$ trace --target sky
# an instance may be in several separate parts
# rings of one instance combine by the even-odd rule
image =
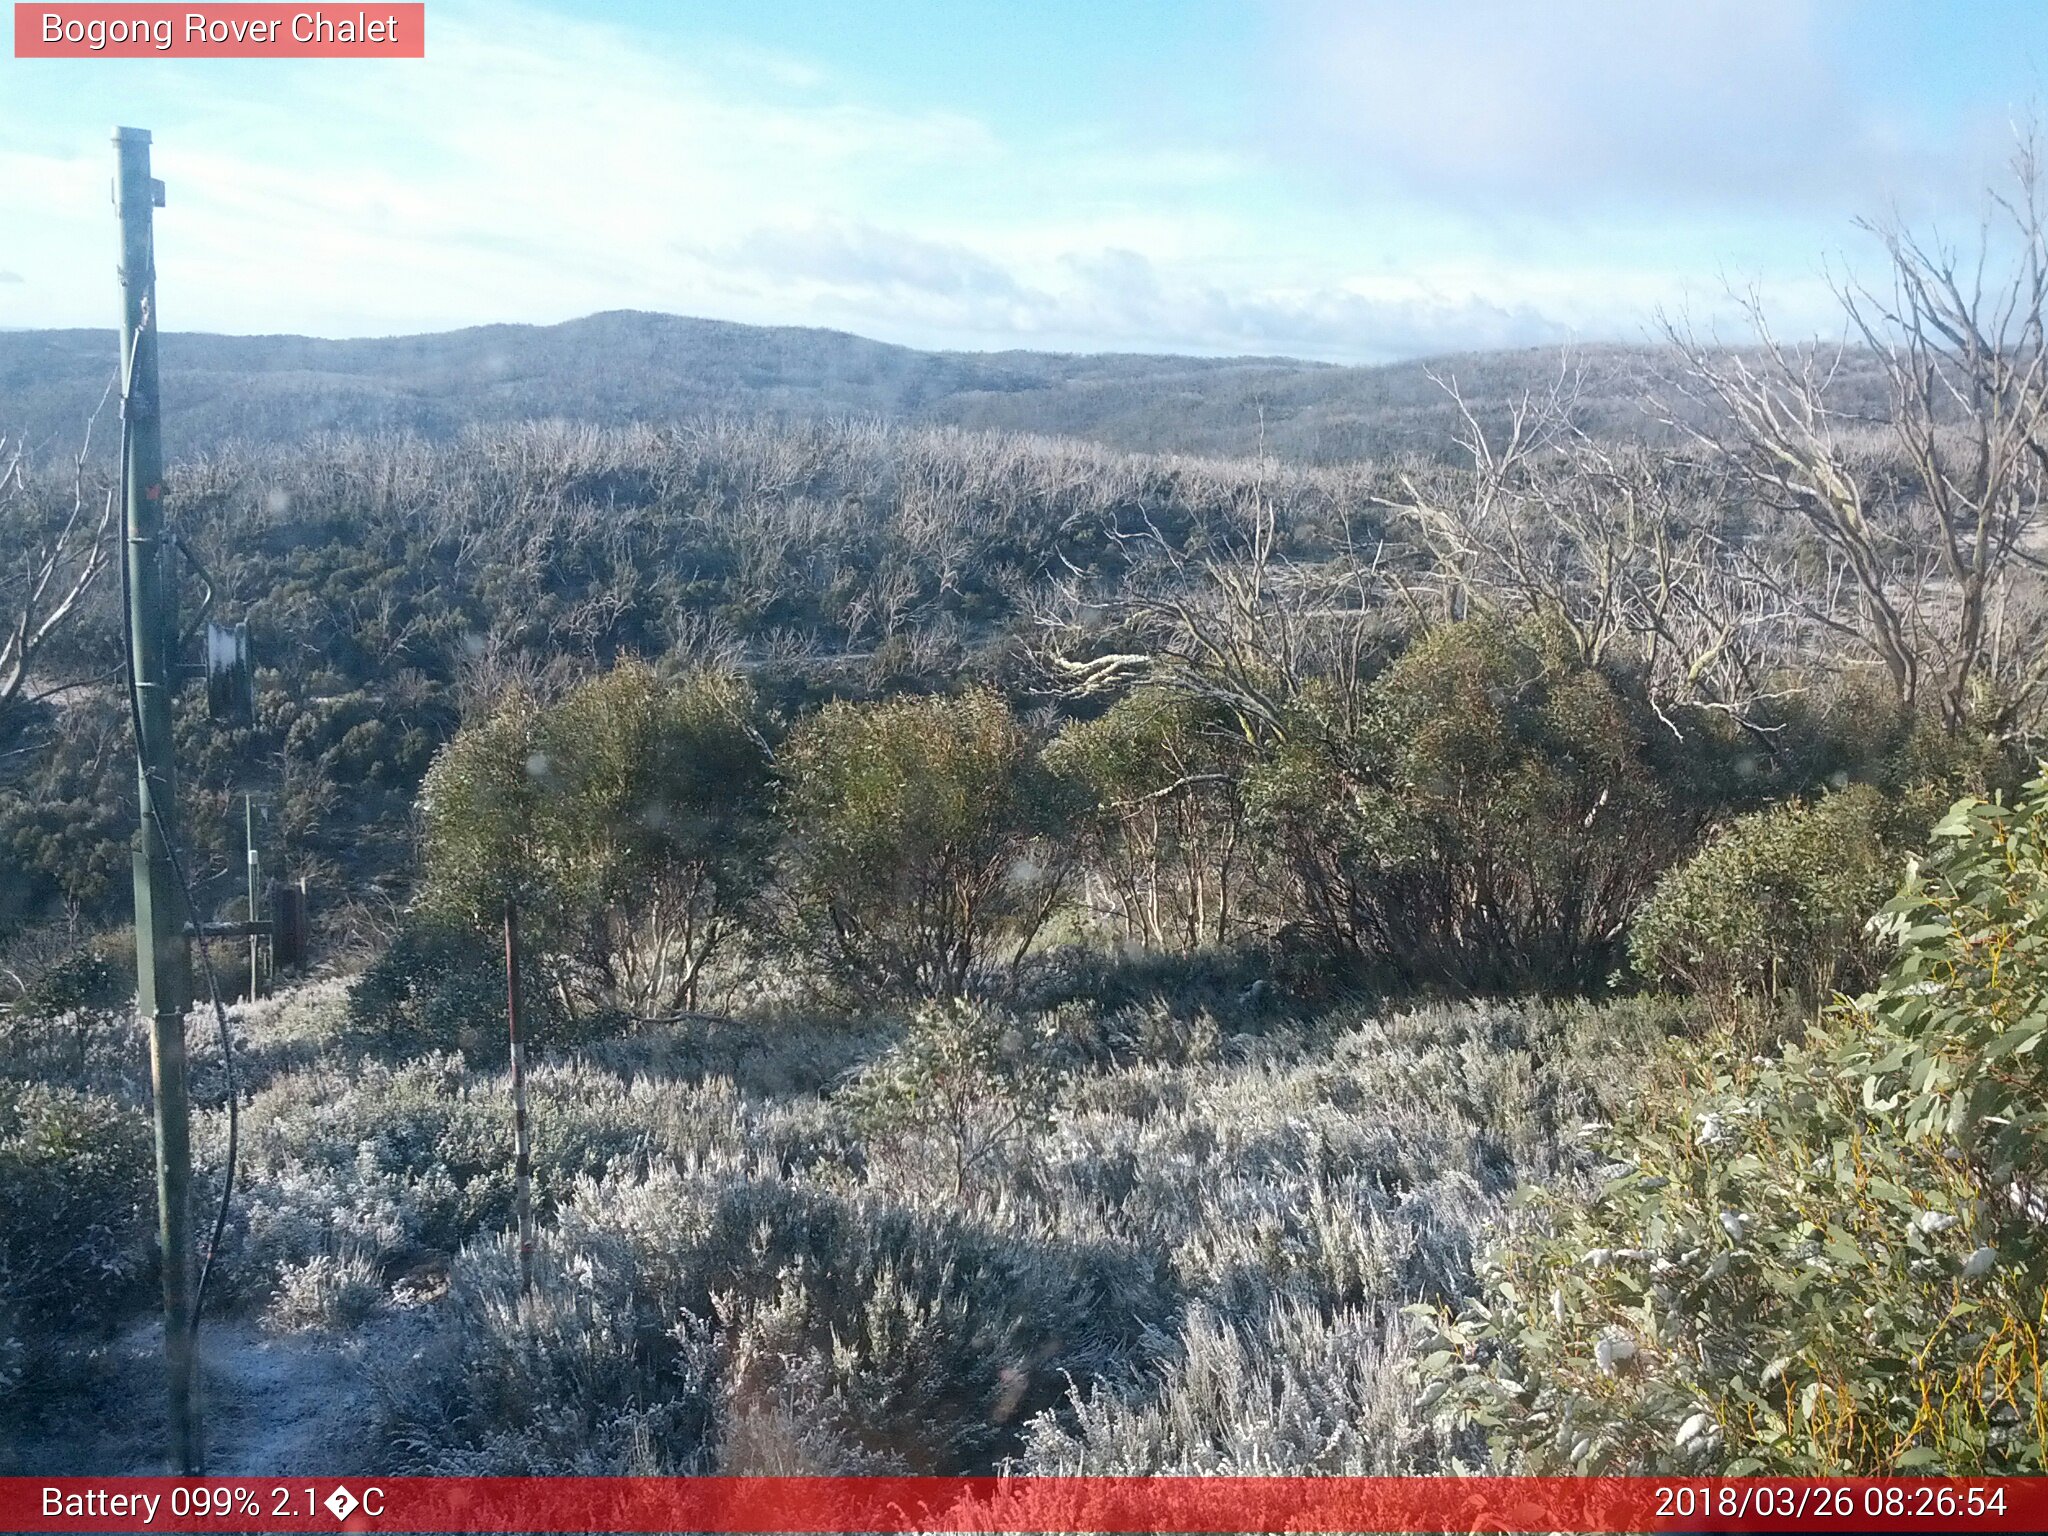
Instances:
[[[1920,228],[1968,238],[2023,122],[2048,99],[2048,0],[1975,0],[1965,7],[1890,0],[1433,0],[624,0],[604,5],[428,0],[425,60],[0,60],[0,327],[108,325],[115,311],[110,128],[149,127],[169,204],[158,216],[159,302],[167,329],[365,337],[639,308],[762,324],[825,326],[919,347],[1290,355],[1359,364],[1485,348],[1648,338],[1661,313],[1712,331],[1734,324],[1730,294],[1755,289],[1782,334],[1835,334],[1841,323],[1830,280],[1870,274],[1875,243],[1856,221],[1895,214]]]

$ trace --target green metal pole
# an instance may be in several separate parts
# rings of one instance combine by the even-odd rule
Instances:
[[[170,545],[164,534],[153,219],[163,189],[150,175],[150,134],[122,127],[114,132],[118,164],[115,194],[121,229],[121,348],[126,480],[125,533],[132,674],[137,695],[139,823],[133,858],[139,1013],[149,1024],[157,1159],[166,1363],[168,1371],[168,1461],[173,1474],[194,1475],[202,1470],[200,1422],[190,1328],[193,1283],[190,1202],[191,1170],[184,1021],[192,996],[188,919],[165,843],[176,827],[175,782],[171,724],[174,671]]]

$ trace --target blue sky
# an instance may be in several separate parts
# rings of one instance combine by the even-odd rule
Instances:
[[[1784,332],[1825,332],[1838,325],[1826,274],[1861,271],[1872,246],[1853,221],[1888,210],[1967,235],[2020,117],[2048,97],[2048,0],[1960,5],[1733,0],[1723,3],[1372,3],[1368,0],[918,0],[914,3],[644,0],[598,6],[429,0],[426,61],[0,60],[0,326],[100,325],[113,311],[108,129],[117,121],[152,128],[171,201],[158,222],[162,309],[170,328],[372,336],[495,321],[549,322],[620,306],[844,330],[921,346],[1292,354],[1352,362],[1576,339],[1642,339],[1659,309],[1722,323],[1730,287],[1758,287]]]

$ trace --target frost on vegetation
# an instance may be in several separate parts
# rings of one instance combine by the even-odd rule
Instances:
[[[1390,1362],[1400,1345],[1386,1320],[1354,1307],[1330,1311],[1289,1299],[1254,1318],[1235,1320],[1206,1303],[1191,1308],[1175,1336],[1151,1341],[1159,1363],[1121,1388],[1113,1383],[1087,1394],[1076,1387],[1063,1413],[1045,1413],[1032,1422],[1018,1470],[1035,1475],[1384,1475],[1415,1466],[1421,1440]]]
[[[1589,1178],[1595,1160],[1559,1143],[1557,1127],[1613,1112],[1615,1043],[1660,1037],[1666,1022],[1643,1009],[1487,1005],[1344,1015],[1240,1049],[1134,1053],[1123,1022],[1082,1005],[933,1015],[920,1035],[888,1022],[860,1026],[862,1064],[806,1091],[772,1057],[843,1059],[846,1024],[778,1013],[761,1041],[621,1038],[583,1059],[540,1058],[527,1074],[540,1237],[533,1294],[522,1298],[512,1224],[510,1096],[506,1075],[439,1052],[397,1062],[336,1047],[342,992],[310,989],[236,1012],[248,1049],[238,1189],[215,1295],[278,1328],[347,1331],[381,1315],[408,1343],[375,1363],[381,1439],[389,1466],[435,1473],[962,1472],[1001,1467],[1377,1471],[1435,1466],[1444,1442],[1416,1422],[1390,1323],[1403,1303],[1465,1294],[1484,1227],[1501,1217],[1518,1179]],[[224,1149],[224,1114],[203,1105],[194,1125],[203,1206]],[[751,1088],[709,1068],[734,1063]]]
[[[344,1331],[361,1325],[377,1309],[385,1294],[381,1275],[373,1260],[353,1249],[338,1255],[322,1254],[298,1264],[287,1264],[280,1272],[277,1291],[266,1316],[276,1326],[285,1330],[317,1328]]]
[[[1462,1295],[1483,1224],[1499,1216],[1520,1169],[1545,1177],[1567,1168],[1545,1128],[1606,1108],[1586,1067],[1616,1030],[1658,1030],[1656,1020],[1582,1010],[1442,1008],[1349,1022],[1319,1042],[1249,1060],[1085,1069],[1064,1078],[1028,1148],[1004,1144],[974,1159],[969,1199],[956,1196],[953,1162],[931,1163],[954,1123],[946,1110],[929,1126],[908,1108],[957,1068],[999,1108],[1019,1079],[1001,1065],[1011,1030],[982,1015],[952,1047],[927,1038],[819,1106],[697,1090],[697,1136],[668,1135],[675,1152],[585,1172],[553,1195],[532,1299],[518,1299],[516,1260],[495,1230],[473,1235],[455,1258],[451,1300],[421,1358],[391,1382],[389,1435],[408,1466],[431,1471],[716,1470],[791,1473],[987,1470],[1008,1461],[1031,1470],[1379,1471],[1437,1465],[1443,1442],[1414,1421],[1390,1323],[1403,1301]]]

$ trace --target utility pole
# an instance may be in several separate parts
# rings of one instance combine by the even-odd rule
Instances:
[[[162,450],[158,404],[158,337],[153,246],[153,209],[163,204],[163,186],[151,177],[149,132],[118,127],[115,196],[120,223],[123,306],[120,331],[125,500],[125,547],[131,675],[135,695],[140,823],[133,854],[138,1013],[149,1023],[157,1162],[166,1364],[168,1369],[168,1458],[173,1474],[195,1475],[202,1470],[201,1426],[192,1347],[192,1258],[189,1115],[184,1027],[192,996],[189,921],[167,841],[177,828],[171,706],[175,680],[175,571],[163,519]]]

